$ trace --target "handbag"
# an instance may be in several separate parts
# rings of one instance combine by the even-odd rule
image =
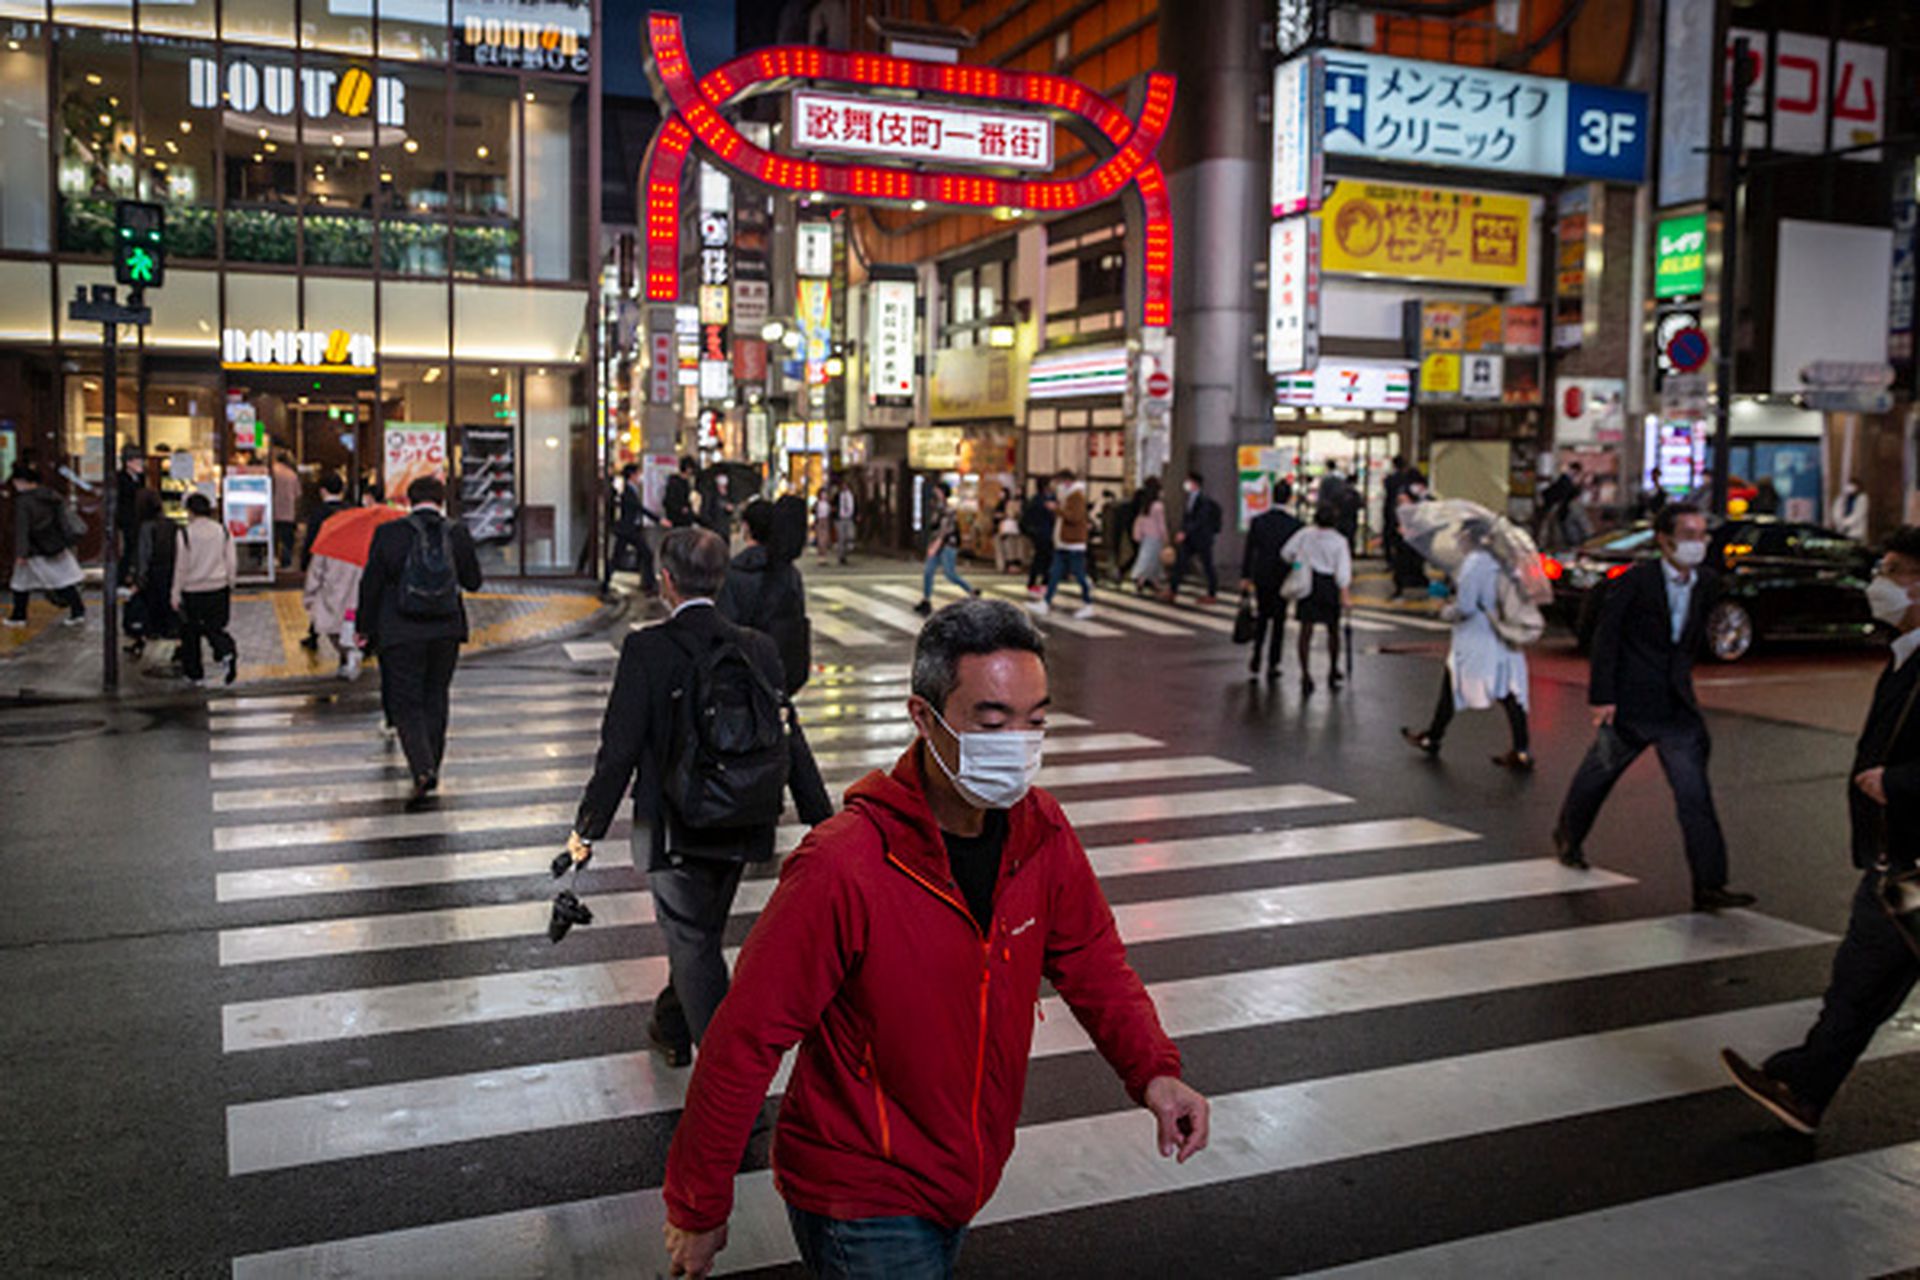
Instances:
[[[1240,597],[1232,631],[1232,643],[1242,645],[1252,643],[1260,631],[1252,594],[1243,592]]]
[[[1311,593],[1313,584],[1313,574],[1305,562],[1297,562],[1292,564],[1286,577],[1280,586],[1280,595],[1284,600],[1296,602],[1306,599]]]

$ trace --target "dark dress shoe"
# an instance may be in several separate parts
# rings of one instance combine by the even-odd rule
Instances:
[[[433,803],[433,795],[437,787],[437,775],[427,774],[415,777],[411,796],[406,803],[406,812],[420,812],[430,807]]]
[[[1810,1136],[1815,1133],[1821,1118],[1821,1110],[1798,1097],[1789,1086],[1748,1062],[1733,1050],[1724,1048],[1720,1052],[1721,1061],[1739,1090],[1797,1133]]]
[[[1428,733],[1415,731],[1403,726],[1400,732],[1404,740],[1430,758],[1437,758],[1441,744]]]
[[[1561,864],[1571,869],[1582,870],[1590,870],[1590,864],[1587,860],[1582,849],[1571,841],[1565,832],[1556,830],[1552,836],[1557,858]]]
[[[1340,689],[1344,683],[1344,676],[1338,669],[1329,671],[1328,682],[1330,688],[1336,690]]]
[[[684,1068],[690,1065],[692,1057],[692,1046],[684,1042],[677,1042],[666,1037],[654,1022],[648,1021],[648,1036],[650,1048],[661,1056],[668,1066],[675,1068]]]
[[[1758,900],[1753,894],[1729,890],[1721,887],[1696,890],[1693,896],[1693,909],[1698,912],[1710,912],[1726,909],[1735,909],[1753,906]]]
[[[1534,761],[1530,754],[1525,752],[1509,751],[1509,752],[1491,757],[1493,763],[1497,766],[1517,772],[1531,772],[1534,766]]]

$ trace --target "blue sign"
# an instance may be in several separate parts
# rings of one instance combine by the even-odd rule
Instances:
[[[1321,56],[1321,123],[1325,153],[1521,174],[1631,182],[1643,181],[1647,157],[1648,111],[1645,94],[1487,69],[1340,51]]]

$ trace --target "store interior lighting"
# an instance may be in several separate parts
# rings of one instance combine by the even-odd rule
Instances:
[[[1015,328],[1010,325],[992,325],[987,332],[987,343],[988,347],[1005,349],[1013,347],[1015,343]]]

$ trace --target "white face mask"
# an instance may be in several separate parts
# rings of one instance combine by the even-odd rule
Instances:
[[[963,733],[954,730],[937,711],[931,711],[935,719],[955,737],[959,748],[958,770],[950,769],[929,740],[928,751],[966,801],[980,809],[1009,809],[1027,794],[1041,765],[1044,732],[1003,730]]]
[[[1705,540],[1682,540],[1675,543],[1673,553],[1673,560],[1682,567],[1691,568],[1697,567],[1705,561],[1707,553],[1707,546]]]
[[[1869,582],[1865,594],[1872,616],[1878,621],[1891,627],[1899,628],[1912,605],[1911,593],[1908,587],[1884,575],[1876,574]]]

